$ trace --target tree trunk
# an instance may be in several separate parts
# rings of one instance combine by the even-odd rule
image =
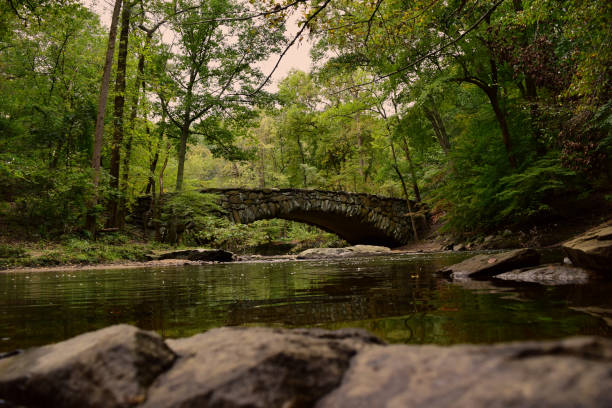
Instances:
[[[359,111],[356,115],[356,120],[358,129],[357,130],[358,153],[359,157],[359,170],[362,181],[364,184],[367,180],[367,174],[364,169],[365,169],[365,165],[362,148],[363,144],[361,128],[360,119],[360,115]]]
[[[485,91],[489,99],[502,133],[503,142],[506,150],[510,165],[513,169],[517,167],[516,160],[512,151],[512,146],[511,139],[505,113],[499,104],[499,100],[498,91],[497,87],[489,87],[487,91]]]
[[[390,139],[390,145],[392,153],[393,161],[394,159],[393,167],[400,180],[405,197],[408,206],[411,223],[415,240],[418,241],[419,239],[413,212],[412,208],[412,204],[409,197],[405,181],[399,169],[393,141],[394,140]]]
[[[115,0],[109,33],[107,48],[100,89],[97,112],[91,167],[93,171],[93,183],[94,191],[93,196],[88,205],[88,211],[86,227],[95,237],[97,218],[94,212],[94,208],[97,204],[98,198],[98,188],[100,176],[101,155],[103,140],[105,113],[107,100],[109,89],[110,77],[114,53],[118,21],[122,3],[122,0]]]
[[[126,145],[123,163],[123,170],[122,182],[120,187],[119,216],[118,214],[119,225],[123,228],[126,212],[127,214],[127,204],[129,171],[133,138],[140,99],[140,89],[144,94],[146,87],[144,76],[145,57],[144,52],[139,55],[136,80],[134,85],[135,91],[131,103],[131,108],[128,125],[128,139]],[[147,33],[144,49],[147,50],[149,46],[152,37],[152,33]]]
[[[121,18],[121,25],[115,86],[114,113],[114,120],[113,135],[110,165],[110,180],[111,196],[108,207],[109,214],[109,218],[107,222],[107,227],[118,227],[121,222],[119,220],[119,207],[118,203],[119,199],[120,155],[124,134],[123,118],[124,114],[125,97],[127,56],[129,35],[130,17],[131,9],[127,5],[123,7]]]
[[[307,178],[305,164],[305,156],[303,150],[303,149],[299,135],[296,134],[296,140],[301,160],[302,165],[303,179],[303,187],[306,188],[307,186]]]
[[[403,149],[410,168],[412,182],[413,186],[413,190],[415,195],[415,199],[417,202],[421,202],[421,198],[420,193],[418,186],[416,174],[414,166],[406,139],[403,135],[402,137],[403,145]]]
[[[186,146],[189,135],[189,123],[185,122],[182,127],[179,147],[178,158],[178,164],[176,186],[176,191],[181,191],[183,186],[184,169],[186,153]]]
[[[128,186],[130,165],[131,153],[133,141],[133,132],[130,132],[126,143],[124,156],[123,161],[123,171],[122,178],[118,220],[119,227],[123,228],[126,214],[127,210],[127,200],[128,192],[127,194]]]
[[[431,124],[437,139],[445,154],[448,154],[450,150],[450,144],[449,140],[444,124],[440,115],[438,111],[433,106],[430,108],[424,105],[422,108],[425,115]]]
[[[259,185],[260,188],[265,188],[266,184],[265,177],[265,154],[264,147],[260,147],[259,150]]]
[[[150,161],[148,183],[145,192],[148,195],[151,191],[152,187],[154,192],[155,188],[155,173],[159,159],[159,154],[162,147],[162,142],[164,137],[166,124],[165,121],[165,111],[162,111],[162,115],[161,122],[159,125],[159,133],[158,137],[154,156],[152,160]]]
[[[176,186],[176,191],[181,191],[183,186],[184,169],[186,154],[186,146],[190,132],[191,118],[191,111],[192,107],[191,105],[192,91],[196,77],[196,73],[192,71],[190,75],[190,79],[185,100],[185,108],[180,139],[178,157],[178,164]]]

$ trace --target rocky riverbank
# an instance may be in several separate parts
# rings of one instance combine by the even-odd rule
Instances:
[[[188,338],[164,341],[159,335],[126,325],[117,325],[78,336],[63,342],[0,357],[0,406],[57,407],[307,407],[381,407],[385,406],[436,407],[612,407],[612,341],[593,337],[574,338],[558,341],[441,347],[435,346],[387,345],[365,331],[348,329],[335,331],[315,329],[219,328]]]
[[[469,258],[457,264],[444,268],[441,272],[450,274],[453,279],[485,279],[489,278],[546,284],[550,285],[563,284],[580,284],[596,279],[612,279],[612,226],[609,222],[590,230],[564,243],[561,247],[567,256],[562,263],[540,265],[540,252],[533,249],[520,249],[491,255],[483,254]]]

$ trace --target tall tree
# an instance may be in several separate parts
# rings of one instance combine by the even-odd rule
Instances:
[[[113,227],[119,227],[119,198],[117,195],[119,186],[120,168],[120,155],[124,134],[124,112],[126,85],[127,59],[129,34],[131,11],[131,5],[125,3],[121,16],[121,26],[119,42],[116,77],[114,90],[115,94],[114,103],[113,128],[113,135],[111,148],[110,171],[110,179],[111,197],[108,208],[109,212],[108,226]]]
[[[219,120],[233,120],[240,116],[250,114],[248,107],[256,101],[250,95],[263,76],[255,64],[265,59],[278,48],[278,41],[281,37],[280,31],[270,22],[257,23],[254,19],[222,19],[218,16],[246,14],[248,10],[242,3],[232,0],[216,0],[201,3],[196,8],[192,3],[180,2],[181,9],[190,10],[170,19],[173,30],[181,37],[175,49],[169,49],[162,61],[165,76],[159,81],[158,95],[168,119],[180,132],[178,147],[178,167],[176,183],[176,190],[183,189],[184,173],[187,145],[196,125],[200,127],[197,131],[210,139],[226,138],[232,135],[219,130]]]
[[[94,193],[88,205],[89,211],[87,218],[87,228],[94,236],[96,231],[97,216],[94,212],[98,199],[98,189],[100,177],[101,157],[103,142],[106,107],[109,90],[110,78],[116,40],[118,23],[122,2],[122,0],[115,0],[108,39],[106,55],[100,87],[100,92],[98,102],[91,167],[93,171],[93,181]]]

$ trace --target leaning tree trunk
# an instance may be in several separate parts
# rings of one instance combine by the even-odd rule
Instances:
[[[417,180],[416,173],[410,152],[405,136],[402,136],[403,148],[406,159],[408,161],[411,174],[411,178],[413,186],[413,190],[415,195],[415,199],[417,202],[421,202],[421,198]]]
[[[397,158],[393,141],[390,136],[390,145],[394,162],[392,167],[393,167],[400,180],[405,197],[409,211],[409,215],[411,222],[412,227],[415,240],[417,241],[419,240],[418,233],[416,225],[414,218],[414,214],[405,181],[403,176],[399,168]]]
[[[93,184],[94,190],[93,195],[87,206],[88,210],[86,227],[95,237],[97,218],[94,212],[94,208],[97,204],[98,198],[98,188],[100,176],[101,159],[101,155],[103,140],[105,113],[109,89],[110,77],[114,53],[118,21],[122,3],[122,0],[116,0],[113,11],[109,33],[105,63],[101,83],[98,103],[93,150],[92,156],[91,167],[93,171]]]
[[[423,106],[422,108],[425,115],[431,124],[437,139],[439,143],[443,150],[444,154],[448,154],[450,150],[450,143],[447,132],[442,119],[439,113],[435,107],[431,107]]]
[[[120,169],[120,155],[124,134],[124,127],[123,122],[125,99],[127,55],[129,35],[130,17],[130,8],[126,5],[123,9],[121,17],[121,26],[115,87],[114,112],[114,122],[110,166],[110,186],[112,195],[108,205],[109,217],[107,224],[110,227],[119,227],[121,223],[119,219],[119,209],[118,200]]]

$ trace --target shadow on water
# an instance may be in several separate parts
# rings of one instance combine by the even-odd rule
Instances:
[[[424,344],[485,343],[516,340],[557,338],[576,334],[592,334],[612,337],[612,299],[609,295],[612,285],[608,282],[590,285],[547,287],[538,285],[479,282],[454,282],[434,271],[458,261],[466,255],[448,254],[423,254],[341,260],[275,263],[243,263],[142,269],[0,274],[0,351],[39,345],[61,340],[80,333],[118,323],[127,323],[157,331],[167,337],[184,337],[215,327],[231,325],[258,325],[284,327],[312,326],[325,328],[362,327],[391,342]]]

